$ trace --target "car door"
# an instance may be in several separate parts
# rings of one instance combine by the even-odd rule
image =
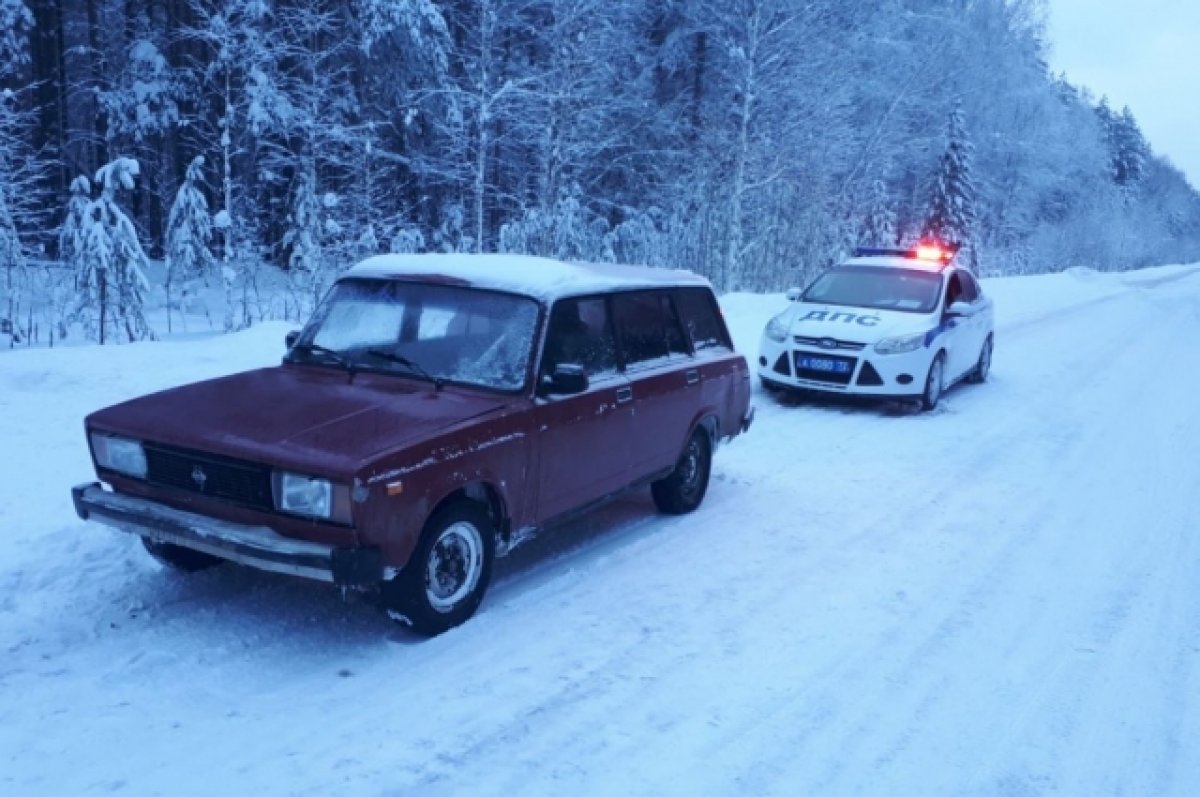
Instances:
[[[957,303],[967,310],[966,314],[946,320],[953,325],[950,335],[953,342],[953,350],[948,375],[953,379],[958,379],[975,367],[985,337],[987,324],[984,303],[977,283],[969,272],[963,269],[955,269],[950,277],[951,285],[946,293],[949,300],[952,288],[955,292],[954,300],[946,305]]]
[[[633,413],[633,392],[628,379],[619,370],[614,333],[606,296],[560,299],[551,309],[538,375],[539,387],[534,409],[538,451],[538,522],[568,514],[624,487],[629,463]],[[581,366],[588,375],[588,388],[580,394],[560,395],[545,389],[545,380],[559,364]]]
[[[970,341],[968,348],[970,359],[967,367],[972,368],[977,364],[979,355],[988,336],[991,332],[992,322],[990,307],[990,299],[983,295],[981,286],[972,274],[966,270],[961,272],[964,290],[964,300],[970,302],[973,312],[969,319]]]
[[[683,449],[697,403],[689,397],[700,390],[701,374],[679,320],[670,292],[666,290],[644,290],[615,294],[613,298],[613,313],[624,371],[633,392],[633,425],[630,482],[672,467]]]
[[[949,314],[949,307],[965,301],[964,296],[965,291],[961,273],[956,269],[951,271],[947,279],[947,286],[943,304],[944,344],[947,353],[946,366],[946,384],[959,378],[969,366],[971,343],[970,316],[953,316]]]

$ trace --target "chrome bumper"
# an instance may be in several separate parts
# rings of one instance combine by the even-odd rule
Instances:
[[[76,513],[83,520],[93,520],[121,531],[190,549],[259,569],[357,588],[366,588],[377,584],[385,577],[380,550],[371,547],[339,548],[315,542],[285,537],[266,527],[238,524],[172,508],[150,500],[112,493],[95,482],[73,487],[72,495]]]

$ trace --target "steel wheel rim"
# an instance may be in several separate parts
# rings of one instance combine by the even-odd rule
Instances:
[[[451,611],[475,590],[480,580],[483,566],[483,540],[477,527],[466,521],[459,521],[443,529],[431,547],[426,565],[425,584],[427,600],[432,608],[443,613]]]
[[[689,444],[679,465],[681,491],[687,495],[691,495],[698,489],[701,471],[700,454],[700,445],[694,438]]]

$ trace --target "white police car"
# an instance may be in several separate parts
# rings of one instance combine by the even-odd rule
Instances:
[[[935,408],[946,389],[962,379],[984,382],[990,369],[993,344],[993,305],[971,272],[954,264],[955,249],[923,244],[912,249],[859,249],[854,257],[822,274],[802,292],[795,288],[787,293],[792,304],[768,323],[762,337],[757,370],[764,386],[769,390],[798,389],[892,399],[918,400],[926,411]]]

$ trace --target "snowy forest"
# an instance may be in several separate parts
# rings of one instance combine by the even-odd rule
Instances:
[[[859,244],[896,246],[930,234],[960,242],[980,275],[1035,273],[1081,264],[1106,271],[1200,259],[1200,194],[1144,138],[1134,116],[1049,71],[1043,0],[182,0],[0,0],[0,333],[11,346],[59,339],[134,340],[153,336],[146,307],[204,314],[216,328],[237,329],[267,317],[302,318],[340,270],[373,253],[501,251],[684,268],[706,275],[722,290],[779,290],[805,281]]]

